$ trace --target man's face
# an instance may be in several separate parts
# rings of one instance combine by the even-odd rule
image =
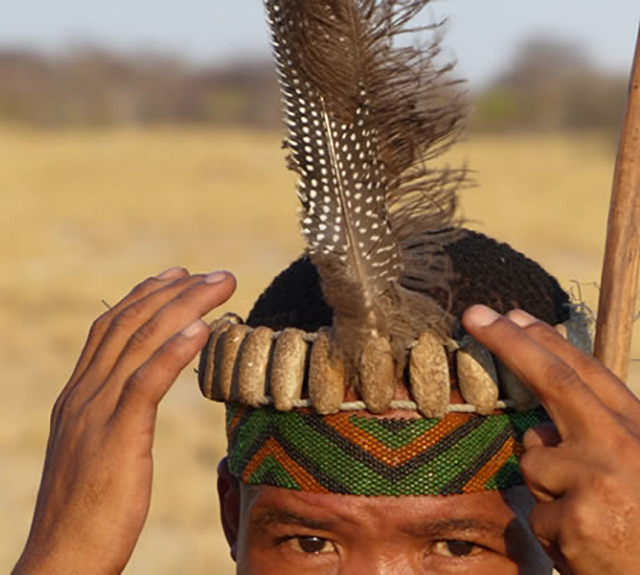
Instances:
[[[221,475],[220,486],[223,520],[240,575],[282,574],[398,575],[402,574],[547,575],[552,572],[551,564],[527,527],[527,515],[534,502],[527,490],[521,487],[504,492],[493,492],[445,497],[375,497],[312,494],[271,487],[237,486],[226,470]]]

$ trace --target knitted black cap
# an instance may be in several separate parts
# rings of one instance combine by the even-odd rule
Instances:
[[[452,264],[455,276],[451,284],[451,299],[448,305],[448,295],[437,290],[429,294],[459,319],[467,308],[475,304],[484,304],[503,314],[519,307],[551,325],[566,322],[570,316],[570,300],[555,278],[550,275],[538,264],[509,246],[476,232],[466,230],[461,238],[445,247]],[[254,327],[262,325],[277,330],[294,327],[311,332],[332,324],[332,311],[324,300],[320,286],[320,279],[309,257],[303,256],[275,278],[256,303],[247,320],[247,324]]]

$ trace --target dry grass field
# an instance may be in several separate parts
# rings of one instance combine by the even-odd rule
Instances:
[[[273,275],[301,251],[295,218],[293,179],[285,170],[278,135],[243,132],[218,132],[168,128],[159,130],[98,132],[41,132],[10,129],[0,130],[0,256],[5,271],[0,275],[0,366],[0,573],[9,571],[26,537],[42,464],[50,408],[71,371],[92,319],[103,311],[102,300],[114,303],[138,280],[179,263],[194,271],[232,269],[239,277],[239,290],[230,307],[243,314]],[[468,162],[481,186],[464,193],[463,212],[473,227],[507,241],[544,264],[569,290],[581,283],[583,296],[594,306],[601,260],[614,155],[614,143],[595,135],[576,138],[560,136],[496,138],[476,137],[458,147],[449,160]],[[201,399],[192,370],[187,371],[163,403],[156,446],[157,476],[151,517],[128,574],[230,574],[233,570],[218,523],[215,489],[216,465],[224,450],[221,408]]]

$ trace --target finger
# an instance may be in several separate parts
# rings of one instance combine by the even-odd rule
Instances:
[[[550,503],[539,504],[534,507],[531,512],[529,518],[529,523],[533,533],[545,549],[552,548],[557,541],[559,533],[559,527],[562,521],[562,513],[564,504],[561,500]]]
[[[94,353],[90,363],[82,377],[70,387],[66,395],[60,403],[59,412],[65,409],[82,406],[91,398],[102,385],[111,372],[119,357],[132,335],[166,304],[194,285],[202,282],[204,277],[200,275],[183,277],[162,287],[135,301],[128,306],[122,308],[120,312],[112,318],[107,330]],[[209,278],[226,278],[226,275],[210,274]],[[55,417],[61,417],[59,413]]]
[[[520,468],[527,485],[534,496],[539,502],[547,503],[563,496],[570,488],[574,488],[588,474],[583,463],[575,458],[571,448],[561,446],[556,448],[536,447],[528,449],[520,459]]]
[[[153,277],[148,278],[137,286],[117,304],[111,308],[94,322],[90,331],[87,341],[72,375],[69,382],[77,380],[85,371],[87,366],[90,362],[99,344],[114,318],[124,309],[139,300],[175,281],[188,275],[188,271],[184,268],[180,267],[173,267]]]
[[[635,414],[640,408],[640,404],[635,396],[624,383],[593,357],[583,352],[565,339],[555,329],[522,310],[514,310],[505,316],[523,329],[530,338],[553,353],[574,369],[581,379],[597,396],[605,405],[618,414],[625,415],[631,411]]]
[[[89,335],[79,359],[69,380],[60,393],[53,407],[50,418],[50,433],[47,445],[46,458],[48,458],[56,436],[56,431],[62,410],[67,403],[69,395],[76,386],[78,381],[86,371],[92,360],[102,340],[114,317],[125,308],[170,284],[189,275],[184,267],[172,267],[155,276],[148,278],[139,284],[116,305],[107,312],[101,315],[93,324],[90,330]]]
[[[566,506],[566,500],[562,499],[549,503],[539,504],[534,507],[529,518],[529,523],[532,531],[545,551],[554,562],[554,566],[562,575],[572,573],[560,549],[559,541],[560,537],[560,530],[563,523],[563,518]]]
[[[158,404],[166,394],[184,368],[191,362],[206,343],[209,333],[208,325],[201,320],[196,320],[173,337],[155,352],[152,357],[133,373],[128,379],[121,394],[112,419],[115,424],[124,423],[126,428],[140,424],[145,425],[150,415],[153,421]]]
[[[564,439],[574,436],[587,437],[595,433],[592,422],[597,419],[603,424],[614,424],[614,416],[585,384],[572,368],[549,350],[532,340],[522,328],[485,306],[474,306],[468,310],[463,317],[463,325],[472,336],[496,355],[534,392],[546,408]]]
[[[74,389],[78,381],[85,373],[111,324],[121,311],[154,293],[188,276],[188,271],[181,267],[175,267],[167,270],[138,284],[131,292],[116,305],[97,319],[92,326],[86,343],[70,379],[59,395],[51,415],[51,427],[55,426],[58,420],[60,412],[67,401],[69,393]]]
[[[525,434],[523,441],[524,449],[532,449],[536,447],[557,447],[562,440],[557,428],[552,424],[543,424],[528,430]]]
[[[128,377],[153,355],[166,341],[183,328],[229,299],[235,289],[235,282],[229,274],[222,277],[209,278],[193,285],[169,302],[134,333],[127,343],[111,372],[100,388],[116,402]]]

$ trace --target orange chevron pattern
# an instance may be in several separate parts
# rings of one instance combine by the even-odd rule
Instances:
[[[504,413],[491,416],[480,416],[473,414],[450,414],[441,420],[413,419],[383,419],[351,413],[322,416],[308,410],[300,410],[284,413],[271,408],[254,409],[240,405],[228,405],[229,465],[232,473],[246,483],[272,486],[318,493],[336,493],[371,496],[392,495],[448,495],[507,489],[524,482],[517,463],[523,451],[522,439],[527,429],[550,420],[542,408],[523,413]]]
[[[509,459],[515,455],[519,458],[523,451],[523,446],[512,438],[509,438],[502,447],[498,453],[480,469],[480,470],[462,489],[463,493],[473,493],[484,490],[486,485],[507,463]]]
[[[404,446],[399,448],[386,445],[381,441],[366,431],[354,424],[351,420],[350,414],[338,414],[325,417],[325,422],[342,436],[348,437],[350,441],[381,461],[389,465],[400,465],[412,459],[418,454],[438,443],[443,438],[462,425],[470,420],[468,414],[451,414],[442,420],[429,431],[428,435],[420,435],[411,442]]]
[[[242,474],[242,480],[246,483],[250,483],[253,475],[263,464],[267,458],[273,457],[284,469],[301,487],[303,491],[319,493],[328,493],[328,490],[317,481],[312,475],[293,460],[276,440],[271,437],[254,457]]]

